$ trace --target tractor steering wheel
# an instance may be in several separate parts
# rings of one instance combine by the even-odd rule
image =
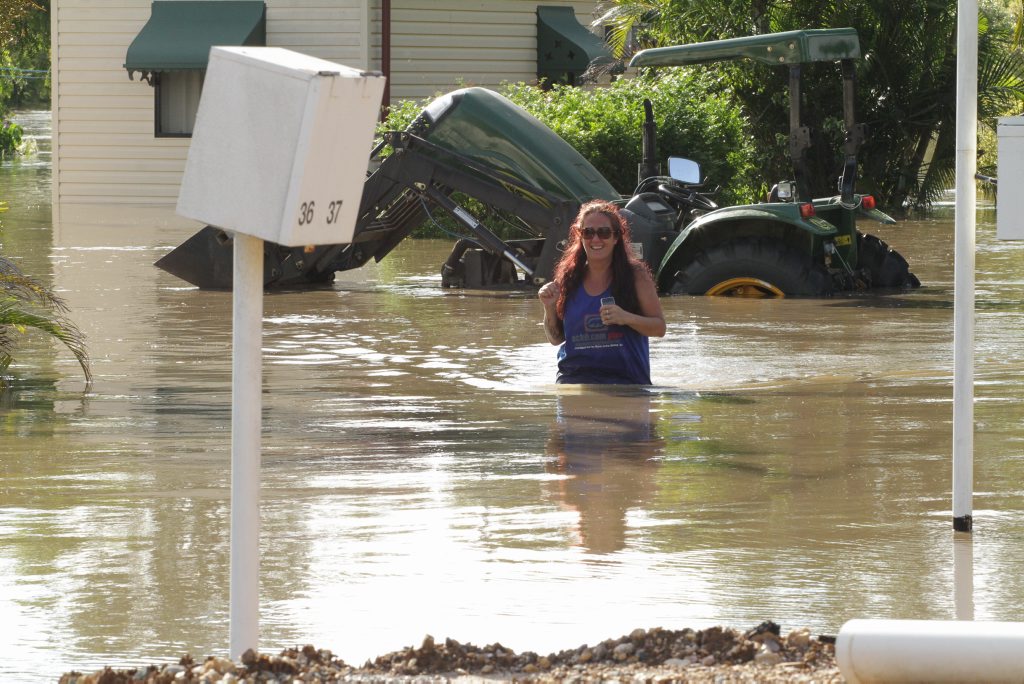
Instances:
[[[707,197],[690,188],[684,186],[676,182],[658,184],[658,191],[679,203],[703,211],[711,211],[719,208],[714,202]]]

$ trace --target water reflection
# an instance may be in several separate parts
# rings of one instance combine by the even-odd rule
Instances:
[[[955,533],[952,544],[953,562],[955,620],[974,620],[974,564],[973,539],[970,534]]]
[[[655,473],[666,442],[658,433],[651,394],[641,388],[602,388],[585,386],[580,388],[561,387],[557,399],[557,410],[546,451],[553,459],[548,466],[549,471],[565,476],[549,483],[550,492],[560,504],[578,514],[578,544],[592,553],[609,553],[625,548],[628,512],[647,503],[654,493]]]

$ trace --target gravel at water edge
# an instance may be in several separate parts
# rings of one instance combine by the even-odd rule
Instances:
[[[626,636],[543,656],[527,651],[518,654],[498,643],[482,647],[449,639],[440,644],[428,635],[419,648],[409,647],[377,657],[361,666],[347,665],[330,651],[309,645],[284,650],[275,656],[248,651],[237,661],[211,656],[199,661],[187,654],[176,663],[121,670],[108,668],[92,673],[67,672],[60,679],[60,684],[135,684],[277,682],[475,682],[512,681],[525,683],[574,682],[711,682],[724,684],[735,682],[844,682],[835,661],[833,637],[812,637],[808,629],[793,630],[783,637],[779,625],[769,621],[745,632],[719,626],[703,630],[636,629]]]

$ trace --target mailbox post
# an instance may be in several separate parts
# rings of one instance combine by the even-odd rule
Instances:
[[[258,649],[259,581],[259,478],[261,440],[263,241],[289,246],[347,243],[352,238],[385,80],[380,74],[360,71],[281,48],[213,46],[177,204],[177,213],[234,233],[231,492],[230,657],[236,658],[249,648]]]

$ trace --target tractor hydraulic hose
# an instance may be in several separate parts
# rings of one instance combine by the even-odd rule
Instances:
[[[455,273],[459,262],[467,251],[473,247],[478,246],[477,242],[467,238],[463,238],[457,241],[445,263],[442,266],[442,275],[449,275]]]

